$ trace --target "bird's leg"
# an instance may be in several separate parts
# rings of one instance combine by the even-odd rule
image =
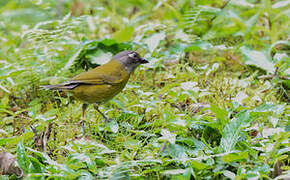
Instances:
[[[84,123],[85,121],[85,112],[88,106],[89,105],[84,103],[82,109],[83,113],[82,111],[83,115],[82,113]],[[91,122],[90,124],[91,121],[88,122],[89,131],[91,134]],[[85,127],[84,128],[85,130]]]
[[[96,104],[94,104],[94,108],[100,113],[105,120],[105,122],[109,122],[109,118],[104,115],[104,113],[102,113],[99,109],[98,105]]]
[[[87,109],[88,106],[89,105],[84,103],[82,106],[82,118],[84,119],[86,109]]]
[[[82,134],[85,135],[85,123],[84,125],[85,121],[85,112],[88,106],[89,105],[84,103],[82,106],[82,116],[81,123],[80,121],[82,128],[82,132],[83,130]]]

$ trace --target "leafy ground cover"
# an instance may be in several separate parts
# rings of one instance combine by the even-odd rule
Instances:
[[[2,175],[0,179],[14,179],[18,178],[33,179],[236,179],[281,179],[289,177],[289,48],[289,1],[252,0],[234,1],[194,1],[186,0],[172,1],[142,0],[106,1],[7,0],[0,2],[0,98],[0,152],[10,152],[0,154],[0,173],[5,174],[3,166],[7,168],[16,161],[23,172],[12,175]],[[68,93],[44,91],[40,85],[60,83],[81,72],[107,62],[115,53],[127,49],[135,49],[151,62],[137,69],[124,91],[100,108],[113,120],[106,124],[91,106],[86,115],[85,137],[79,122],[81,118],[81,102],[74,100]],[[11,155],[13,161],[1,161]]]

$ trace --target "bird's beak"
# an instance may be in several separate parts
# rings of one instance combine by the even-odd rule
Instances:
[[[141,64],[145,64],[150,62],[143,58],[140,59],[141,61],[140,60]]]

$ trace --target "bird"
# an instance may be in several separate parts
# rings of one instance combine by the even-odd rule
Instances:
[[[105,120],[105,122],[109,122],[109,118],[105,116],[106,115],[99,110],[99,105],[111,99],[123,90],[127,83],[130,77],[138,66],[150,62],[140,56],[137,52],[130,50],[125,50],[115,55],[110,61],[103,65],[99,66],[95,68],[79,74],[75,76],[68,81],[57,85],[45,85],[41,87],[45,89],[63,91],[71,93],[75,98],[83,102],[82,109],[82,115],[84,119],[86,109],[89,104],[94,104],[94,108],[98,111]]]

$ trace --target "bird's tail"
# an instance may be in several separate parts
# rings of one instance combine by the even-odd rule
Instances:
[[[64,83],[56,85],[45,85],[41,86],[42,89],[51,90],[59,90],[63,91],[67,90],[71,90],[78,86],[79,84],[80,83],[75,83],[67,82],[65,83]]]
[[[50,90],[63,90],[62,85],[44,85],[39,87],[43,88],[41,89]]]

